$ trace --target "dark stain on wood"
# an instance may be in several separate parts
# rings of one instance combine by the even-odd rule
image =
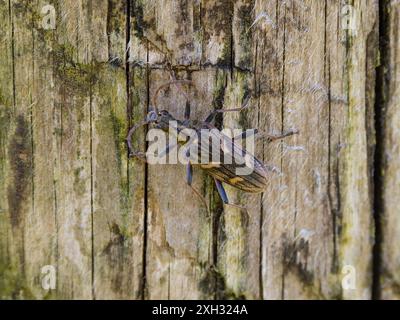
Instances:
[[[12,171],[13,183],[8,188],[8,200],[11,224],[14,228],[20,226],[22,215],[22,205],[29,189],[28,186],[30,182],[32,174],[32,155],[30,134],[29,125],[23,116],[19,115],[16,122],[17,126],[9,147],[9,158]]]

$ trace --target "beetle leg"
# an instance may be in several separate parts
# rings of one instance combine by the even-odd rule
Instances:
[[[221,182],[218,180],[214,178],[218,192],[222,200],[225,204],[229,203],[229,201],[225,190]]]
[[[209,210],[207,203],[205,199],[200,193],[200,192],[195,189],[192,185],[193,175],[193,169],[191,163],[189,162],[186,167],[186,181],[189,186],[196,195],[201,199],[203,203],[206,208],[207,212],[210,213]]]
[[[244,102],[240,108],[224,109],[220,109],[214,110],[209,114],[205,120],[206,123],[211,123],[214,118],[215,118],[216,114],[220,113],[233,112],[239,112],[249,107],[250,96],[246,98]]]
[[[246,139],[254,135],[257,139],[260,138],[265,138],[271,142],[274,141],[285,138],[289,136],[294,135],[299,133],[299,131],[295,130],[291,130],[283,134],[279,135],[260,133],[258,133],[258,129],[254,129],[250,130],[247,130],[236,136],[233,138],[236,140]]]
[[[230,203],[225,190],[222,184],[223,183],[215,178],[214,179],[215,183],[219,194],[221,198],[225,205],[231,206],[243,210],[248,214],[247,209],[246,207],[235,204]]]
[[[193,169],[191,164],[189,162],[186,167],[186,180],[188,185],[190,186],[192,185],[193,175]]]
[[[213,110],[207,117],[205,120],[206,123],[211,123],[214,118],[216,114],[215,110],[214,112]]]
[[[147,162],[147,160],[146,153],[138,151],[130,151],[132,152],[128,155],[131,157],[135,157],[145,162]],[[167,145],[165,149],[161,151],[158,155],[158,158],[161,158],[168,154],[169,154],[170,151],[174,149],[177,145],[176,143],[172,144]]]
[[[279,135],[278,135],[262,133],[257,136],[257,138],[265,138],[270,142],[271,142],[285,138],[299,133],[299,131],[297,130],[291,130]]]

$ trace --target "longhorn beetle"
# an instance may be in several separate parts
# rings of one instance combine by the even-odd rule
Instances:
[[[264,191],[267,185],[267,166],[262,162],[239,145],[233,141],[236,139],[245,139],[251,135],[257,134],[257,129],[243,132],[239,137],[230,138],[219,130],[212,130],[213,134],[217,136],[217,141],[229,141],[232,146],[234,162],[226,165],[223,161],[207,163],[200,163],[200,168],[204,170],[213,177],[219,194],[222,200],[225,204],[247,210],[239,205],[230,203],[222,183],[225,183],[243,191],[253,193],[259,193]],[[172,131],[175,135],[179,135],[184,129],[190,129],[194,130],[198,133],[203,129],[216,129],[212,122],[218,113],[233,112],[238,112],[243,110],[248,107],[249,98],[240,108],[226,109],[218,109],[210,112],[204,121],[190,120],[190,105],[186,104],[184,116],[184,120],[177,120],[166,110],[159,111],[157,105],[157,98],[160,90],[174,84],[192,84],[190,80],[172,80],[160,86],[156,91],[152,101],[153,107],[148,113],[145,120],[135,125],[130,129],[126,140],[128,145],[130,157],[137,157],[142,160],[146,161],[145,153],[134,151],[131,142],[133,133],[141,126],[155,123],[155,127],[169,133]],[[186,166],[186,182],[201,199],[208,210],[208,208],[203,196],[192,186],[192,164],[189,160]],[[239,175],[235,172],[239,163],[247,166],[250,161],[252,164],[251,173],[246,175]],[[293,130],[279,135],[263,135],[270,141],[280,139],[298,133],[297,131]],[[169,144],[158,156],[161,157],[169,153],[176,145]],[[218,146],[221,155],[224,156],[224,150],[222,144]],[[171,120],[178,124],[176,127],[171,127]],[[202,147],[200,142],[199,149]]]

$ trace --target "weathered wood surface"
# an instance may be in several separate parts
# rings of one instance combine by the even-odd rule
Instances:
[[[262,299],[400,299],[400,221],[397,210],[400,204],[399,57],[400,2],[387,0],[321,1],[202,0],[196,1],[130,0],[52,0],[56,16],[54,30],[42,26],[44,0],[0,0],[0,156],[0,298],[162,299],[231,298]],[[184,88],[195,118],[203,118],[211,109],[238,107],[248,93],[252,93],[251,107],[240,114],[231,112],[218,120],[221,126],[233,128],[257,128],[261,131],[278,133],[293,128],[300,129],[300,134],[278,142],[257,144],[256,156],[276,168],[263,195],[249,195],[227,187],[230,198],[248,208],[248,215],[235,208],[223,206],[211,179],[202,172],[195,170],[194,185],[205,197],[211,209],[210,214],[186,184],[184,167],[180,165],[147,165],[128,157],[124,139],[130,126],[144,117],[156,88],[171,78],[170,65],[178,79],[192,79],[195,86]],[[162,91],[159,103],[177,116],[182,117],[186,98],[176,87]],[[52,265],[56,272],[56,289],[44,289],[42,267]],[[143,129],[134,139],[135,147],[144,150],[146,145]],[[352,19],[346,25],[350,7]]]

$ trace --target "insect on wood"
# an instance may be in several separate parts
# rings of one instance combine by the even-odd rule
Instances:
[[[192,185],[193,165],[197,165],[213,177],[219,194],[223,202],[227,205],[245,209],[238,205],[230,203],[223,185],[225,183],[245,192],[256,193],[263,192],[267,186],[268,168],[265,164],[236,142],[251,137],[263,137],[271,141],[277,140],[298,133],[295,129],[279,135],[265,134],[258,134],[257,129],[244,131],[238,136],[230,137],[215,127],[212,123],[218,113],[239,112],[249,107],[250,98],[246,99],[241,107],[230,109],[219,109],[211,111],[204,121],[190,120],[190,105],[186,104],[184,120],[178,120],[166,110],[158,110],[157,97],[161,90],[173,84],[180,85],[191,85],[191,80],[173,80],[164,84],[157,89],[152,101],[152,108],[148,113],[145,120],[133,126],[129,131],[127,141],[130,157],[136,157],[147,162],[146,153],[134,151],[132,147],[132,135],[140,126],[152,124],[158,129],[177,137],[177,143],[168,143],[162,151],[158,153],[158,157],[164,157],[179,145],[183,146],[188,160],[186,164],[186,182],[201,199],[207,208],[204,198]],[[190,142],[189,130],[196,133],[195,138]],[[204,132],[208,132],[207,138],[203,140]],[[196,152],[191,151],[194,144],[196,148]],[[201,157],[201,162],[196,161]]]

